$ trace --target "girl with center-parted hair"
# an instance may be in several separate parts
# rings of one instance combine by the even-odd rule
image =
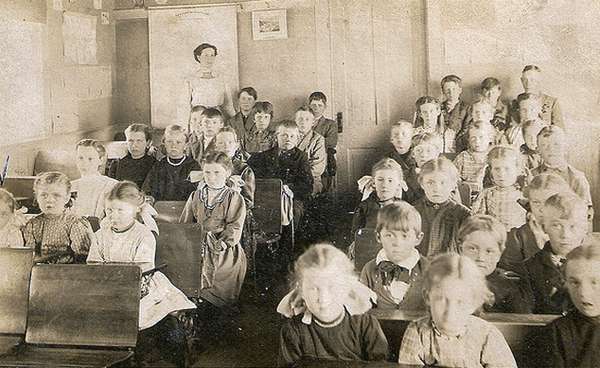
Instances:
[[[502,334],[494,325],[472,314],[492,297],[483,274],[471,259],[454,253],[448,253],[437,256],[426,269],[424,280],[424,297],[429,310],[428,316],[410,323],[404,334],[399,354],[399,364],[405,364],[451,367],[517,367],[511,351]]]
[[[295,263],[294,272],[295,280],[292,287],[292,291],[285,296],[277,307],[277,311],[289,319],[282,326],[280,337],[279,366],[289,366],[302,359],[381,361],[388,357],[388,343],[375,316],[364,314],[372,307],[372,299],[376,299],[376,294],[366,286],[359,282],[352,263],[342,251],[329,244],[317,244],[310,247]]]

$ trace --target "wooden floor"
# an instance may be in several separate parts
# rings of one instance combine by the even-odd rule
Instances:
[[[283,319],[276,311],[276,306],[288,290],[287,277],[277,277],[268,289],[258,291],[253,287],[251,279],[245,286],[240,297],[240,313],[235,323],[226,330],[221,338],[216,341],[207,341],[201,352],[191,352],[194,362],[193,367],[271,367],[276,366],[279,343],[279,332]],[[330,225],[328,228],[319,227],[319,233],[312,234],[308,240],[301,240],[296,244],[296,248],[302,249],[316,239],[328,240],[339,248],[346,249],[350,242],[350,227],[352,215],[347,212],[353,206],[350,204],[331,201],[325,205],[322,212]],[[151,363],[151,367],[173,367],[169,363],[162,361]],[[298,234],[301,239],[303,234]]]

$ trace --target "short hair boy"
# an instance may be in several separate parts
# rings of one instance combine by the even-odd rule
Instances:
[[[574,249],[582,245],[587,233],[587,209],[585,203],[576,195],[568,192],[556,194],[546,200],[543,209],[542,223],[544,231],[548,234],[549,240],[542,250],[523,263],[521,274],[526,278],[528,293],[528,302],[533,313],[552,314],[560,314],[569,310],[572,304],[565,287],[565,279],[562,271],[567,254]]]
[[[295,115],[295,121],[299,128],[300,136],[297,147],[301,150],[307,153],[313,177],[313,194],[317,194],[321,192],[323,188],[321,176],[325,171],[327,163],[327,156],[324,137],[313,130],[315,116],[311,109],[307,106],[302,106],[297,111]]]
[[[600,325],[598,321],[600,317],[600,244],[595,243],[588,246],[576,248],[568,254],[564,268],[567,288],[571,299],[576,309],[570,311],[564,316],[555,320],[550,324],[540,340],[541,352],[541,357],[547,358],[547,361],[540,361],[541,366],[556,367],[600,367]]]
[[[568,164],[566,157],[566,137],[563,129],[555,125],[544,127],[538,135],[538,149],[542,158],[542,163],[532,171],[533,176],[544,173],[550,173],[561,176],[569,185],[573,191],[583,199],[588,204],[588,216],[590,220],[593,218],[593,212],[592,201],[589,183],[583,172],[580,171]]]
[[[364,228],[375,228],[377,221],[377,214],[380,208],[392,202],[402,200],[402,191],[404,184],[403,172],[401,166],[395,161],[389,158],[384,158],[377,162],[372,168],[373,191],[366,199],[362,200],[354,212],[352,224],[352,234],[354,235],[357,230]]]
[[[412,170],[415,166],[415,163],[411,153],[412,140],[414,133],[414,128],[411,122],[401,120],[392,124],[390,128],[390,140],[391,146],[385,155],[385,156],[393,159],[401,165],[403,172],[405,176],[409,175]]]
[[[506,233],[504,225],[490,215],[475,215],[466,219],[458,232],[459,252],[473,260],[484,274],[491,292],[495,295],[493,303],[485,304],[483,308],[485,312],[510,313],[529,313],[524,298],[524,288],[517,274],[509,273],[497,266],[502,254],[505,249]]]
[[[500,131],[504,131],[508,126],[509,121],[508,118],[508,106],[501,100],[502,88],[500,81],[496,78],[492,77],[487,77],[481,83],[481,94],[495,109],[493,118],[491,124]]]
[[[238,137],[242,137],[247,131],[249,131],[254,124],[253,114],[253,108],[258,98],[258,92],[252,87],[243,87],[238,94],[238,103],[239,111],[227,121],[228,125],[234,128]]]
[[[377,242],[383,247],[374,259],[365,264],[361,273],[360,280],[377,293],[377,308],[413,310],[424,310],[425,306],[422,291],[422,278],[428,261],[414,248],[421,242],[423,235],[421,228],[421,218],[417,210],[406,202],[396,202],[385,206],[378,212],[376,230]]]
[[[304,210],[304,204],[310,197],[313,185],[313,177],[311,172],[307,154],[296,147],[300,137],[300,132],[296,123],[292,121],[284,121],[279,124],[276,131],[277,137],[277,145],[269,150],[252,155],[248,161],[248,165],[253,169],[257,178],[277,178],[282,180],[283,184],[287,185],[294,195],[294,223],[299,222]]]
[[[335,157],[338,140],[338,130],[337,123],[333,120],[325,117],[324,113],[327,106],[327,97],[323,92],[317,91],[310,94],[308,102],[310,108],[313,112],[315,121],[314,123],[313,130],[323,136],[325,140],[325,144],[327,155],[327,165],[324,173],[323,174],[323,191],[329,191],[333,183],[332,177],[336,176],[337,166],[336,159]]]
[[[441,155],[443,144],[442,136],[434,133],[423,133],[413,136],[412,141],[411,157],[413,158],[415,165],[409,174],[405,178],[408,188],[405,198],[405,200],[413,205],[418,199],[423,197],[424,193],[418,181],[418,172],[420,172],[423,165],[430,160],[436,159]]]
[[[455,75],[448,75],[441,79],[441,86],[442,92],[445,98],[441,105],[441,110],[446,126],[450,128],[455,132],[459,132],[464,129],[468,113],[468,105],[462,101],[461,97],[462,91],[462,82],[461,78]]]
[[[506,248],[502,255],[500,262],[501,267],[508,270],[519,272],[522,263],[540,251],[548,241],[548,237],[542,227],[542,211],[545,201],[550,197],[556,194],[571,191],[567,183],[559,176],[551,174],[541,174],[534,177],[523,190],[523,196],[528,200],[528,205],[527,222],[518,228],[514,228],[508,233]]]
[[[131,124],[126,128],[125,133],[127,143],[128,153],[126,156],[113,162],[109,167],[108,176],[121,181],[126,180],[133,181],[140,188],[143,184],[149,171],[157,161],[154,157],[148,154],[148,150],[152,143],[152,128],[145,124]]]
[[[540,120],[527,120],[521,125],[524,142],[520,147],[520,151],[522,155],[524,165],[527,170],[531,170],[537,168],[542,162],[542,158],[538,150],[537,141],[537,137],[539,133],[546,125]]]
[[[215,151],[215,142],[214,138],[219,130],[224,127],[224,116],[217,108],[206,108],[201,114],[201,129],[202,133],[200,136],[192,135],[198,139],[189,141],[186,147],[186,154],[196,160],[201,165],[204,157],[210,152]]]
[[[521,93],[515,101],[517,113],[513,120],[512,125],[505,130],[504,134],[501,138],[500,143],[514,146],[514,147],[518,148],[525,143],[523,138],[522,125],[526,120],[540,120],[544,125],[548,125],[542,121],[540,117],[542,103],[539,96],[529,93]]]
[[[265,151],[272,148],[276,145],[276,138],[275,131],[270,127],[273,117],[273,105],[267,101],[260,101],[255,103],[253,111],[254,125],[247,131],[243,135],[239,135],[241,143],[243,149],[249,153],[256,153]]]
[[[537,95],[541,103],[541,110],[540,117],[548,124],[556,125],[564,128],[563,118],[561,109],[557,99],[542,92],[542,72],[541,68],[535,65],[527,65],[522,69],[521,80],[525,93]]]

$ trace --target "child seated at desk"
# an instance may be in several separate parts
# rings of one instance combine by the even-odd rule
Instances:
[[[377,223],[377,214],[380,208],[393,202],[402,200],[402,192],[406,187],[403,177],[403,172],[401,167],[395,160],[388,158],[384,158],[376,163],[373,167],[371,177],[365,176],[359,180],[359,190],[362,188],[363,199],[354,212],[352,224],[352,236],[354,236],[359,229],[366,228],[375,228]]]
[[[545,126],[541,120],[527,120],[522,125],[522,131],[524,142],[521,146],[520,149],[522,156],[525,169],[530,171],[542,164],[542,158],[540,153],[539,153],[537,141],[539,133]]]
[[[423,133],[413,136],[412,143],[412,147],[411,151],[415,164],[410,171],[409,175],[405,176],[407,187],[405,198],[406,201],[414,205],[416,201],[424,196],[423,190],[419,183],[418,178],[420,172],[423,165],[427,162],[438,158],[442,151],[442,141],[440,136],[434,133]]]
[[[295,121],[299,128],[300,135],[297,147],[307,154],[313,178],[313,187],[312,194],[315,195],[321,192],[323,188],[321,175],[325,172],[327,161],[327,156],[325,144],[325,138],[320,134],[313,130],[315,119],[314,113],[307,106],[303,106],[297,110],[295,117]]]
[[[520,159],[520,155],[515,147],[507,146],[496,146],[489,151],[487,158],[487,162],[490,168],[491,176],[494,186],[484,189],[477,197],[472,206],[473,213],[480,214],[485,214],[493,216],[505,225],[507,232],[522,225],[526,222],[526,210],[519,202],[524,198],[517,182],[518,176],[521,171]]]
[[[428,263],[426,259],[419,254],[415,247],[422,241],[423,235],[421,231],[421,218],[419,214],[410,204],[401,201],[386,205],[377,213],[376,237],[382,248],[374,259],[364,265],[359,280],[377,293],[377,308],[412,310],[424,310],[425,306],[422,292],[422,278]]]
[[[232,161],[225,153],[216,151],[208,154],[203,160],[203,182],[199,183],[198,188],[189,197],[180,218],[180,223],[190,223],[195,222],[201,225],[202,230],[206,235],[202,245],[203,249],[202,280],[200,295],[202,299],[217,307],[230,306],[237,303],[242,284],[245,277],[247,265],[245,252],[241,246],[240,242],[246,214],[246,209],[243,197],[235,190],[225,184],[230,176],[233,169]]]
[[[450,126],[445,124],[444,116],[442,114],[439,101],[435,98],[430,96],[422,96],[415,102],[416,110],[414,122],[415,130],[415,134],[420,134],[425,133],[436,134],[441,137],[441,153],[455,152],[455,145],[456,131]]]
[[[425,300],[429,308],[429,316],[410,323],[404,335],[399,353],[399,363],[419,365],[453,367],[517,367],[512,353],[502,334],[494,325],[473,315],[491,296],[484,276],[470,258],[453,253],[439,255],[433,260],[425,272],[424,281]]]
[[[312,246],[296,261],[294,269],[294,282],[292,291],[283,298],[277,308],[278,312],[288,318],[281,328],[279,354],[278,362],[280,366],[292,366],[303,358],[335,360],[384,361],[388,355],[388,343],[377,320],[373,315],[365,314],[371,307],[371,301],[376,295],[368,288],[359,282],[354,272],[354,265],[340,250],[329,244],[317,244]]]
[[[124,157],[113,162],[109,169],[108,176],[120,181],[127,180],[134,182],[139,188],[143,185],[148,173],[156,162],[156,159],[148,153],[152,143],[152,128],[145,124],[131,124],[126,128],[125,133],[127,144],[128,154]]]
[[[273,148],[276,144],[276,135],[274,131],[269,128],[273,117],[273,107],[271,103],[267,101],[258,101],[254,106],[254,125],[250,127],[250,129],[245,132],[243,136],[239,137],[241,142],[242,148],[246,151],[251,154],[262,152]]]
[[[414,133],[414,127],[410,122],[402,120],[393,124],[390,129],[390,140],[391,146],[384,157],[388,157],[396,161],[402,167],[403,173],[405,178],[413,174],[415,165],[414,159],[411,152],[412,140]]]
[[[506,129],[509,122],[509,110],[507,105],[502,100],[502,87],[499,80],[493,77],[486,77],[481,83],[481,94],[494,108],[494,115],[491,123],[497,130],[502,132]]]
[[[538,149],[542,158],[542,163],[536,168],[531,171],[532,175],[536,175],[544,173],[549,173],[561,176],[569,185],[573,191],[585,201],[588,207],[588,218],[591,223],[593,216],[593,211],[590,187],[589,183],[584,173],[570,165],[567,161],[567,138],[563,129],[555,125],[544,127],[538,135]]]
[[[98,141],[90,139],[84,139],[77,143],[76,148],[76,164],[82,178],[72,181],[72,191],[76,193],[74,202],[71,210],[78,216],[93,217],[99,221],[103,219],[105,215],[105,197],[118,182],[117,180],[101,174],[100,170],[104,162],[106,162],[106,148]],[[94,227],[99,225],[95,222]]]
[[[424,164],[419,174],[419,182],[425,193],[425,197],[417,200],[414,206],[421,215],[422,222],[423,240],[417,247],[421,255],[431,259],[438,254],[450,251],[457,251],[457,232],[464,221],[470,214],[470,209],[451,199],[452,192],[456,189],[458,178],[457,170],[453,163],[444,157],[440,157]]]
[[[487,165],[487,157],[493,137],[493,128],[489,123],[482,121],[473,121],[467,129],[466,136],[468,144],[468,149],[459,153],[453,161],[458,171],[460,179],[470,187],[472,198],[475,198],[483,188],[483,182],[485,174],[485,169]]]
[[[550,314],[560,314],[572,308],[572,303],[566,290],[565,279],[563,272],[566,256],[572,250],[582,245],[587,232],[587,210],[584,202],[576,195],[570,192],[562,192],[547,199],[543,207],[542,226],[549,239],[542,250],[523,263],[522,273],[526,280],[528,289],[530,308],[533,313]]]
[[[142,188],[145,194],[152,197],[156,201],[183,201],[187,199],[192,192],[196,189],[196,185],[190,181],[190,172],[200,170],[200,165],[190,156],[185,153],[185,149],[188,138],[184,128],[178,125],[170,125],[165,128],[163,139],[166,149],[167,155],[153,166],[149,173]]]
[[[566,262],[564,266],[567,289],[576,309],[570,311],[564,316],[552,322],[540,342],[543,352],[540,357],[545,358],[542,366],[559,368],[574,367],[591,368],[600,366],[600,245],[596,243],[585,247],[577,247],[567,255]]]
[[[215,150],[215,136],[220,129],[224,127],[224,118],[221,112],[215,108],[205,108],[200,115],[200,122],[194,121],[191,125],[193,133],[186,146],[186,154],[194,159],[199,164],[201,164],[203,157],[210,152]]]
[[[19,213],[17,209],[18,205],[17,202],[12,194],[6,190],[0,188],[0,248],[18,248],[24,246],[24,240],[22,230],[24,223],[22,220],[22,214]]]
[[[475,215],[466,219],[458,233],[459,253],[472,259],[480,269],[486,278],[488,286],[493,295],[493,303],[484,304],[483,308],[485,312],[508,313],[529,313],[524,297],[524,287],[518,274],[513,272],[509,273],[497,266],[505,247],[506,233],[504,226],[492,216],[486,215]]]
[[[293,223],[297,226],[304,212],[305,204],[310,198],[313,186],[313,177],[311,173],[308,155],[296,147],[299,141],[300,133],[297,124],[291,121],[283,121],[278,126],[276,131],[277,141],[276,146],[268,150],[252,155],[249,160],[248,163],[253,170],[257,178],[279,178],[293,193]]]
[[[224,127],[219,131],[215,137],[215,146],[218,151],[223,152],[231,159],[233,167],[232,175],[237,176],[244,182],[239,184],[241,184],[240,192],[245,201],[247,210],[253,208],[255,187],[255,176],[253,170],[247,163],[250,156],[247,152],[243,151],[240,147],[236,131],[231,127]]]
[[[520,272],[521,263],[528,259],[540,251],[544,246],[548,240],[548,236],[542,227],[542,211],[546,200],[556,194],[570,191],[568,184],[559,176],[552,174],[541,174],[534,177],[523,190],[523,195],[528,201],[529,212],[527,214],[527,222],[518,228],[514,228],[508,233],[506,247],[500,260],[501,267],[516,272]]]
[[[143,271],[154,269],[156,242],[151,230],[136,219],[145,204],[144,196],[134,182],[124,181],[118,183],[109,193],[106,198],[107,219],[96,234],[97,241],[92,244],[87,259],[87,263],[107,263],[116,262],[139,263]],[[195,305],[160,272],[156,271],[151,275],[143,276],[142,287],[142,298],[140,302],[140,340],[137,345],[143,347],[135,352],[143,355],[143,350],[157,345],[180,367],[185,367],[185,357],[186,345],[185,334],[178,320],[173,314],[179,310],[195,309]]]
[[[40,209],[41,213],[27,222],[24,231],[25,245],[35,249],[36,258],[53,263],[83,263],[86,257],[91,244],[95,238],[90,225],[87,220],[70,212],[67,208],[71,201],[71,182],[67,176],[59,172],[47,172],[37,177],[34,183],[34,189],[35,197]]]

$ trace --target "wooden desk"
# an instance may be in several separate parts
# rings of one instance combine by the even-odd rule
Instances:
[[[16,346],[22,341],[25,334],[28,308],[28,303],[29,285],[34,253],[32,248],[0,248],[0,354],[4,354]]]
[[[202,264],[202,244],[204,240],[205,233],[201,230],[199,224],[184,224],[158,223],[159,233],[157,241],[156,257],[155,261],[156,265],[166,263],[167,267],[162,271],[169,279],[172,283],[189,297],[198,297],[200,289]]]
[[[504,313],[487,313],[480,316],[480,317],[494,324],[504,336],[519,366],[520,367],[535,366],[535,362],[532,362],[532,357],[527,353],[532,351],[534,345],[533,341],[540,332],[542,328],[554,320],[560,317],[559,315],[510,314]],[[397,354],[399,350],[403,335],[410,322],[425,316],[425,312],[404,311],[396,310],[383,310],[375,308],[369,312],[378,319],[387,338],[390,348],[391,354]]]
[[[333,360],[313,359],[305,358],[295,364],[294,367],[327,368],[397,368],[412,368],[423,367],[420,365],[412,365],[400,364],[392,362],[382,361],[345,361]]]
[[[282,202],[281,198],[282,194],[282,181],[278,179],[261,179],[257,178],[255,185],[254,207],[252,211],[255,220],[261,230],[268,234],[277,234],[281,233],[282,227],[281,221],[282,215]]]
[[[153,205],[154,209],[158,212],[158,216],[156,218],[156,223],[166,223],[177,224],[185,206],[186,201],[158,201]]]
[[[38,367],[42,366],[61,367],[105,367],[130,358],[137,341],[141,272],[138,266],[130,265],[37,265],[32,268],[29,296],[29,309],[27,313],[27,327],[24,344],[12,353],[0,357],[0,367]]]

